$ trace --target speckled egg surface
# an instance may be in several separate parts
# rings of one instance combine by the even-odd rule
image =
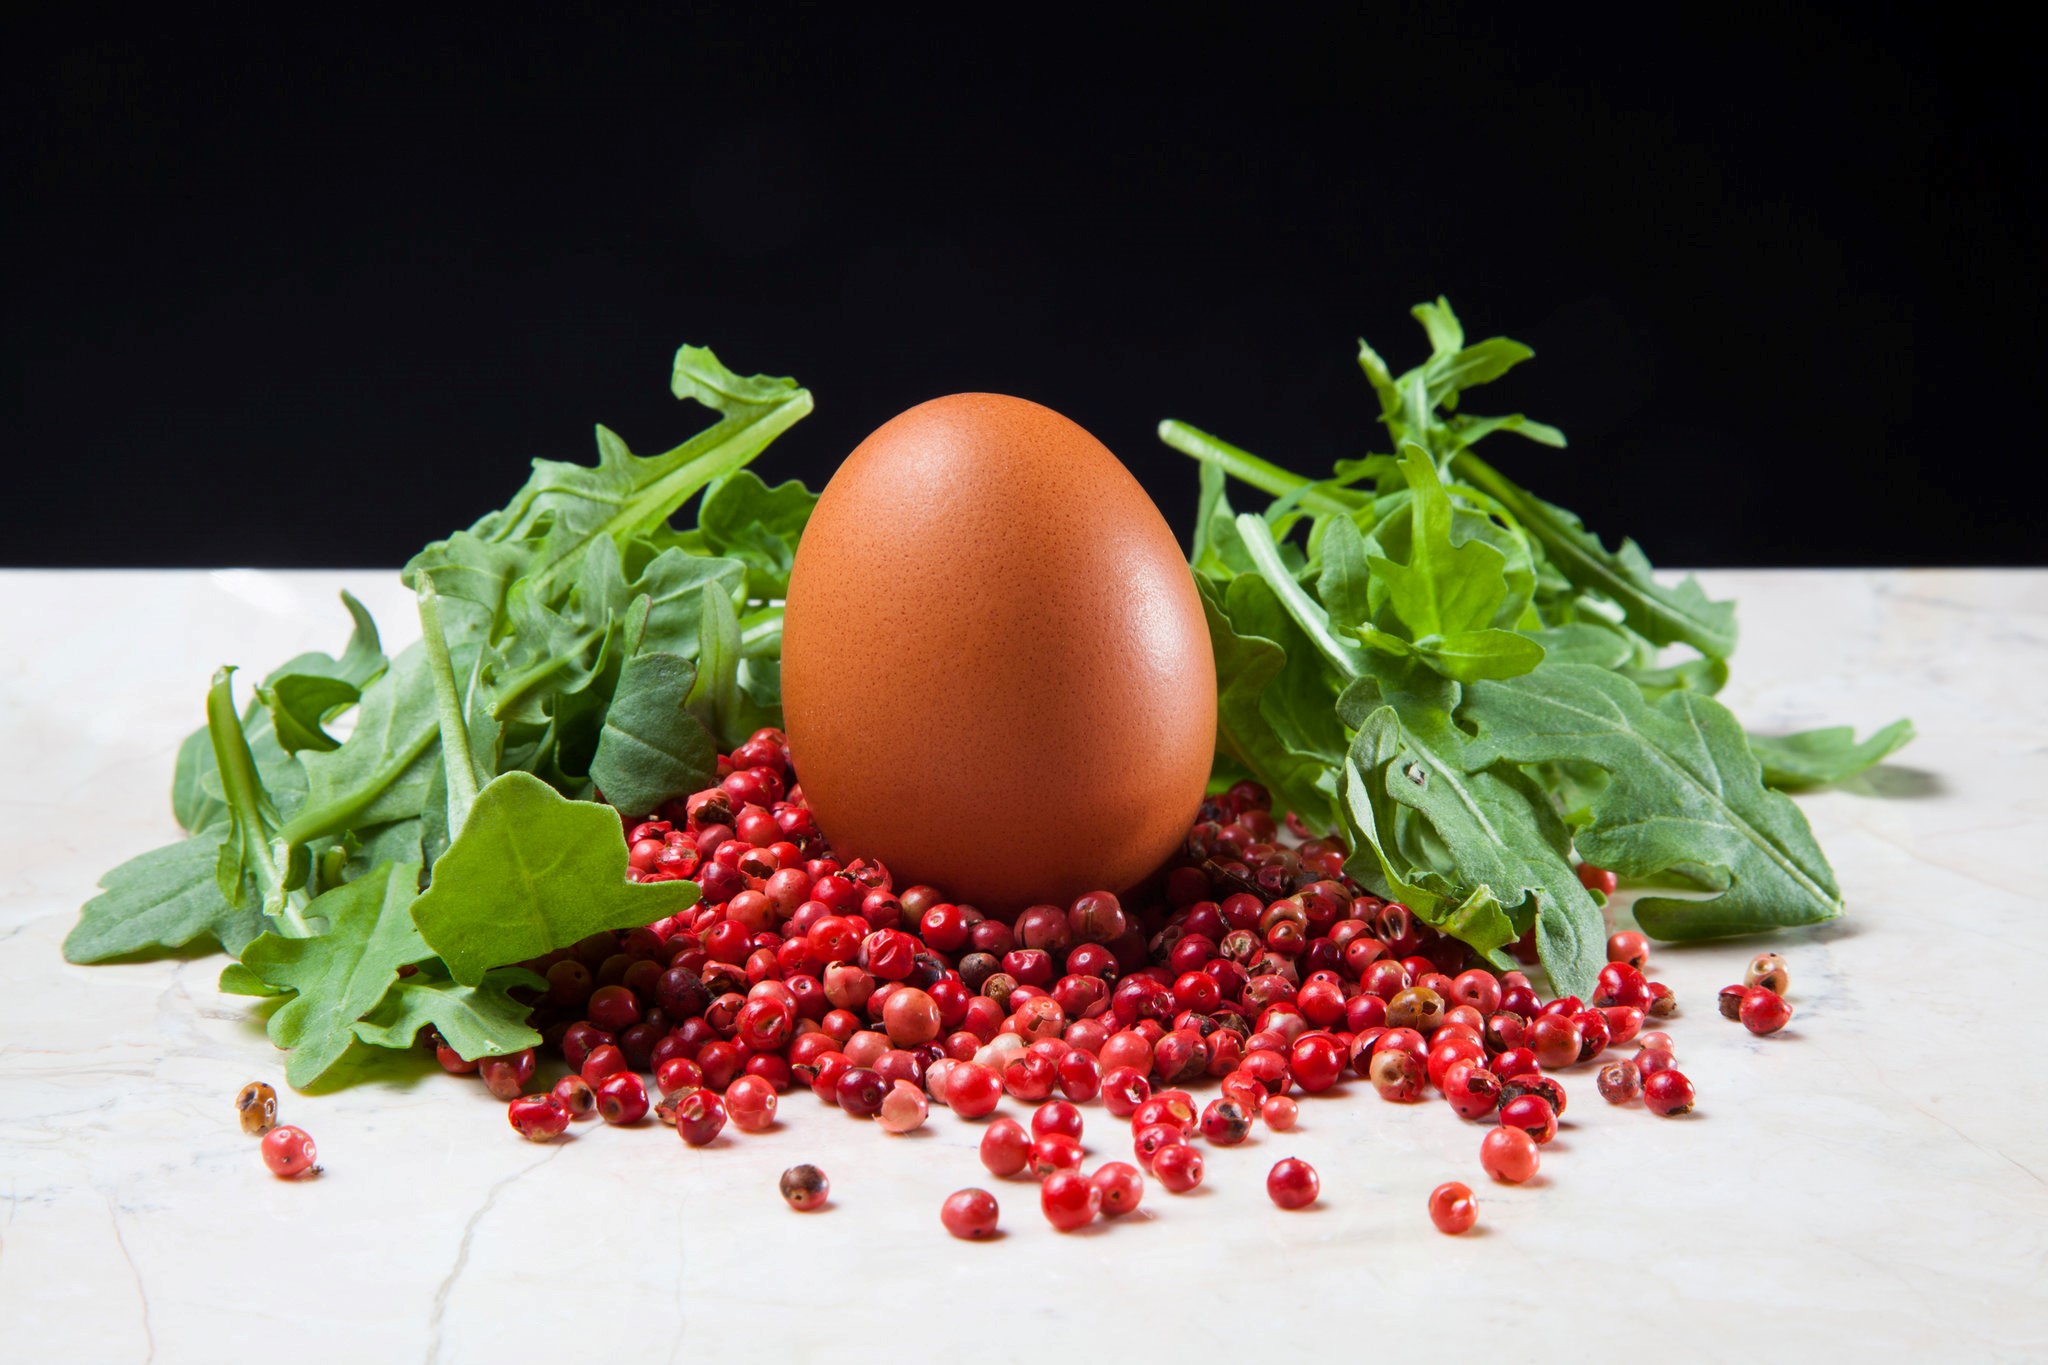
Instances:
[[[1175,538],[1144,490],[1109,450],[1078,425],[1042,405],[995,394],[958,394],[913,407],[868,436],[832,477],[803,533],[787,593],[782,670],[785,718],[794,766],[821,828],[840,855],[880,858],[901,887],[922,881],[983,909],[1007,909],[1133,885],[1160,866],[1187,832],[1210,772],[1215,726],[1215,672],[1202,606]]]

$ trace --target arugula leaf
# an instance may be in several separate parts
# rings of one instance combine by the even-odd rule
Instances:
[[[172,810],[179,825],[189,833],[197,834],[227,817],[226,803],[208,790],[204,780],[208,773],[218,777],[210,729],[202,726],[187,735],[181,743],[175,760],[172,787]]]
[[[1658,646],[1684,642],[1706,656],[1724,658],[1733,651],[1737,638],[1733,603],[1710,601],[1695,578],[1688,576],[1672,589],[1657,584],[1648,560],[1633,540],[1626,540],[1612,553],[1571,513],[1528,494],[1476,456],[1465,450],[1455,457],[1451,468],[1499,501],[1543,545],[1546,552],[1575,586],[1604,595],[1622,608],[1630,626]]]
[[[268,933],[248,944],[241,954],[241,966],[266,985],[292,992],[293,997],[269,1017],[268,1032],[275,1045],[290,1050],[285,1073],[289,1083],[303,1090],[340,1059],[355,1038],[355,1022],[377,1005],[398,979],[397,969],[431,955],[408,914],[417,894],[420,866],[416,863],[385,863],[363,877],[321,895],[311,908],[329,924],[326,932],[314,938],[287,938]]]
[[[1334,714],[1336,692],[1327,675],[1314,664],[1314,653],[1263,580],[1244,574],[1222,589],[1209,580],[1198,579],[1219,679],[1217,750],[1267,787],[1282,808],[1292,810],[1313,827],[1330,830],[1337,825],[1333,768],[1344,747],[1344,733]]]
[[[1486,953],[1516,939],[1514,926],[1502,911],[1532,902],[1539,954],[1556,990],[1589,997],[1604,959],[1605,923],[1597,903],[1580,882],[1566,855],[1570,839],[1541,792],[1512,769],[1493,769],[1458,751],[1459,740],[1445,712],[1427,739],[1410,729],[1393,706],[1380,706],[1364,717],[1346,762],[1344,791],[1347,815],[1377,864],[1361,864],[1353,875],[1396,883],[1417,914]],[[1449,855],[1449,867],[1400,866],[1387,800],[1425,819]]]
[[[1515,676],[1535,667],[1543,658],[1543,647],[1528,636],[1490,624],[1503,616],[1512,619],[1520,609],[1509,605],[1508,559],[1499,548],[1477,537],[1459,539],[1453,532],[1453,510],[1432,460],[1421,447],[1410,444],[1398,464],[1409,489],[1409,521],[1405,563],[1388,557],[1378,531],[1364,542],[1365,574],[1352,570],[1348,577],[1363,578],[1369,617],[1361,613],[1352,631],[1373,648],[1419,660],[1458,681]],[[1334,544],[1347,547],[1350,538],[1334,528],[1346,524],[1335,520],[1322,541],[1326,562],[1324,591],[1326,604],[1330,588],[1327,558]],[[1398,623],[1406,635],[1385,629]],[[1345,593],[1347,607],[1357,593]]]
[[[376,627],[366,608],[346,590],[340,596],[353,621],[352,635],[339,660],[318,652],[301,655],[272,672],[257,690],[257,702],[268,710],[279,742],[287,752],[303,749],[331,750],[339,746],[322,728],[329,719],[358,700],[361,689],[387,667]]]
[[[1764,782],[1779,789],[1804,789],[1838,782],[1876,765],[1915,737],[1914,727],[1909,719],[1901,719],[1881,728],[1860,744],[1855,741],[1853,728],[1848,726],[1821,728],[1779,736],[1748,735],[1749,748],[1760,760]]]
[[[1835,879],[1802,814],[1788,798],[1765,788],[1741,727],[1723,705],[1695,692],[1676,692],[1652,705],[1627,678],[1583,665],[1550,665],[1515,680],[1474,684],[1461,714],[1479,732],[1467,751],[1470,761],[1534,764],[1571,759],[1605,768],[1610,781],[1590,798],[1591,823],[1576,838],[1586,859],[1628,877],[1647,878],[1676,869],[1720,893],[1703,901],[1648,896],[1634,903],[1636,918],[1646,931],[1664,940],[1709,938],[1828,920],[1843,911]]]
[[[225,900],[217,879],[221,842],[217,833],[207,832],[145,853],[113,869],[99,880],[104,893],[87,902],[62,947],[67,962],[93,963],[153,948],[180,949],[210,937],[232,954],[238,952],[264,928],[262,918],[253,906],[235,907]]]
[[[746,591],[748,598],[761,601],[784,598],[799,539],[819,498],[800,482],[792,480],[770,487],[750,470],[742,469],[715,482],[706,492],[698,512],[698,528],[677,538],[691,553],[741,560],[746,566]]]
[[[462,985],[480,985],[489,969],[532,959],[600,931],[643,926],[695,904],[699,889],[689,882],[626,883],[628,855],[618,813],[609,806],[568,800],[531,773],[511,772],[497,777],[479,793],[462,828],[434,866],[431,883],[412,908],[421,935]]]
[[[695,681],[695,665],[680,656],[657,651],[635,655],[625,661],[605,716],[589,775],[608,801],[623,812],[655,812],[665,800],[707,786],[716,769],[717,745],[700,721],[683,704]]]
[[[420,813],[437,761],[432,749],[439,736],[433,677],[422,644],[409,646],[363,691],[354,729],[347,740],[332,752],[308,752],[301,757],[308,783],[306,802],[279,833],[281,843],[294,847],[353,828],[413,817]]]
[[[412,588],[421,574],[432,576],[441,596],[469,601],[481,609],[488,638],[498,638],[506,629],[508,601],[523,593],[547,602],[574,580],[582,554],[605,539],[617,543],[666,525],[671,513],[716,478],[739,469],[812,408],[811,395],[790,379],[733,375],[708,349],[685,346],[676,355],[671,386],[678,398],[694,400],[721,414],[719,422],[661,456],[638,457],[606,427],[597,428],[599,462],[595,467],[536,458],[529,481],[506,506],[479,519],[468,531],[428,546],[407,565],[402,580]]]
[[[243,911],[256,911],[285,922],[298,934],[310,932],[291,901],[291,891],[305,881],[309,855],[303,845],[290,845],[276,837],[280,818],[260,775],[232,699],[232,667],[217,669],[206,701],[209,729],[227,813],[227,828],[217,847],[216,882],[223,900]]]
[[[510,997],[511,989],[545,990],[547,980],[528,970],[509,967],[489,971],[475,987],[456,984],[431,962],[414,975],[397,980],[377,1007],[353,1027],[357,1039],[374,1046],[401,1049],[412,1047],[421,1029],[430,1026],[465,1060],[508,1055],[539,1044],[542,1036],[526,1023],[533,1008]]]

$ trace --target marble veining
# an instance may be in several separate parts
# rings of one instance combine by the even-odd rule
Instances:
[[[617,1131],[582,1123],[556,1148],[521,1144],[483,1090],[414,1058],[372,1059],[352,1085],[314,1096],[291,1094],[251,1003],[216,992],[219,957],[72,968],[57,949],[98,873],[175,834],[165,799],[172,756],[220,662],[261,670],[303,648],[338,648],[347,626],[333,595],[347,585],[373,608],[393,645],[413,635],[409,600],[389,573],[0,573],[9,649],[0,671],[0,1305],[6,1359],[193,1362],[715,1358],[738,1342],[797,1360],[907,1339],[909,1358],[1096,1359],[1121,1340],[1141,1358],[1194,1357],[1283,1337],[1305,1352],[1353,1354],[1372,1317],[1391,1309],[1541,1358],[1600,1351],[1621,1330],[1664,1358],[2048,1358],[2048,1102],[2031,1079],[2032,976],[2048,953],[2048,571],[1707,572],[1708,590],[1740,599],[1743,639],[1726,699],[1758,730],[1914,716],[1922,737],[1884,770],[1801,801],[1832,858],[1851,911],[1841,922],[1770,940],[1790,960],[1798,1015],[1784,1036],[1759,1041],[1717,1015],[1712,999],[1759,943],[1665,948],[1654,962],[1686,1007],[1670,1030],[1701,1096],[1697,1114],[1671,1123],[1603,1105],[1585,1072],[1566,1075],[1573,1103],[1536,1183],[1491,1187],[1477,1169],[1478,1130],[1437,1105],[1398,1108],[1359,1092],[1303,1102],[1300,1130],[1209,1153],[1208,1183],[1186,1198],[1151,1187],[1139,1215],[1063,1238],[1043,1224],[1032,1185],[988,1178],[973,1153],[980,1130],[945,1117],[898,1139],[793,1093],[776,1130],[690,1151],[665,1130]],[[260,1077],[279,1085],[285,1117],[315,1133],[324,1175],[301,1185],[271,1180],[230,1112],[239,1085]],[[990,1187],[1003,1203],[1005,1236],[987,1246],[953,1243],[937,1226],[938,1201],[966,1184]],[[1325,1198],[1309,1213],[1279,1213],[1263,1197],[1264,1170],[1290,1153],[1318,1165]],[[1423,1211],[1428,1189],[1455,1177],[1480,1193],[1481,1229],[1462,1240],[1437,1236]],[[785,1210],[774,1178],[801,1160],[831,1173],[833,1204],[809,1217]],[[1123,1128],[1089,1107],[1095,1161],[1124,1156]],[[1134,1309],[1151,1322],[1142,1349],[1124,1337]]]

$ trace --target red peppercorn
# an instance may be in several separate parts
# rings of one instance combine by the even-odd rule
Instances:
[[[1418,1062],[1410,1052],[1397,1048],[1375,1050],[1369,1068],[1369,1078],[1375,1089],[1383,1099],[1404,1103],[1420,1100],[1425,1092],[1427,1078],[1424,1065]]]
[[[695,1147],[705,1146],[716,1139],[726,1123],[726,1112],[718,1095],[709,1090],[695,1090],[682,1095],[675,1103],[676,1125],[679,1135],[686,1144]]]
[[[1260,1108],[1261,1118],[1272,1131],[1278,1132],[1289,1131],[1295,1127],[1298,1115],[1298,1105],[1292,1098],[1273,1094],[1263,1101]]]
[[[607,1124],[630,1125],[644,1118],[648,1111],[649,1103],[645,1088],[637,1074],[625,1070],[605,1077],[595,1088],[598,1113]]]
[[[1688,1113],[1694,1108],[1695,1094],[1693,1086],[1682,1073],[1674,1069],[1665,1069],[1644,1078],[1642,1095],[1646,1108],[1661,1117],[1679,1116]]]
[[[993,1236],[997,1229],[999,1209],[996,1199],[985,1190],[972,1188],[956,1191],[943,1202],[941,1212],[941,1223],[952,1236],[966,1240],[985,1240]]]
[[[1288,1055],[1289,1068],[1295,1082],[1305,1092],[1311,1094],[1321,1093],[1333,1087],[1341,1077],[1348,1061],[1345,1049],[1333,1036],[1325,1033],[1305,1033],[1295,1041]]]
[[[1504,1127],[1517,1129],[1525,1133],[1539,1145],[1547,1144],[1556,1136],[1558,1122],[1556,1112],[1546,1100],[1535,1094],[1522,1094],[1506,1101],[1500,1108],[1499,1122]]]
[[[1437,1187],[1430,1195],[1428,1206],[1431,1219],[1440,1232],[1450,1235],[1458,1235],[1467,1231],[1476,1223],[1476,1203],[1469,1187],[1459,1182],[1448,1182]]]
[[[1077,1139],[1058,1133],[1049,1133],[1036,1138],[1031,1145],[1029,1167],[1032,1174],[1042,1179],[1056,1172],[1078,1169],[1085,1155]]]
[[[1032,1114],[1031,1129],[1035,1138],[1052,1134],[1060,1134],[1078,1141],[1082,1135],[1083,1119],[1079,1109],[1073,1104],[1059,1099],[1042,1105]]]
[[[735,1126],[746,1132],[766,1131],[774,1126],[778,1102],[775,1090],[766,1080],[754,1075],[742,1075],[731,1082],[724,1092],[723,1099],[729,1117]]]
[[[947,1078],[946,1102],[958,1117],[970,1119],[983,1117],[995,1109],[1003,1094],[1003,1086],[993,1069],[975,1062],[964,1062],[955,1066]]]
[[[857,1117],[871,1118],[878,1114],[889,1087],[878,1073],[870,1068],[856,1066],[845,1071],[836,1081],[834,1096],[841,1109]]]
[[[316,1146],[311,1138],[304,1130],[292,1125],[283,1125],[272,1128],[263,1135],[260,1145],[261,1158],[272,1173],[281,1178],[297,1178],[315,1170]],[[549,1136],[557,1135],[567,1124],[566,1114],[561,1114],[561,1127]],[[543,1103],[553,1106],[550,1097],[535,1097]]]
[[[486,1057],[479,1060],[478,1071],[487,1088],[496,1098],[509,1101],[523,1094],[527,1085],[532,1081],[536,1068],[536,1057],[533,1049],[529,1048],[511,1055]]]
[[[1169,1192],[1177,1194],[1185,1193],[1200,1185],[1204,1171],[1204,1160],[1200,1153],[1184,1142],[1172,1142],[1159,1149],[1154,1155],[1151,1168],[1155,1177]]]
[[[1252,1113],[1235,1101],[1226,1098],[1213,1101],[1204,1109],[1200,1123],[1202,1136],[1217,1146],[1234,1146],[1244,1142],[1249,1135],[1252,1122]]]
[[[1597,1084],[1602,1097],[1612,1104],[1625,1104],[1638,1097],[1642,1089],[1641,1073],[1633,1061],[1621,1060],[1605,1064],[1598,1073]]]
[[[791,1208],[801,1212],[811,1211],[823,1206],[829,1197],[829,1178],[815,1165],[806,1164],[788,1168],[780,1177],[779,1188],[782,1195]]]
[[[1151,1084],[1144,1073],[1131,1066],[1116,1066],[1105,1073],[1102,1079],[1101,1095],[1106,1108],[1112,1116],[1121,1119],[1130,1118],[1139,1106],[1151,1097]]]
[[[1075,1170],[1063,1169],[1050,1174],[1041,1185],[1041,1207],[1047,1220],[1059,1231],[1074,1231],[1093,1221],[1101,1206],[1101,1190],[1092,1181]]]
[[[1056,1065],[1059,1089],[1068,1101],[1082,1103],[1093,1100],[1100,1092],[1103,1081],[1097,1060],[1085,1051],[1075,1048],[1061,1056]]]
[[[1502,1087],[1499,1078],[1491,1071],[1472,1061],[1459,1061],[1446,1072],[1443,1093],[1454,1111],[1465,1119],[1479,1119],[1491,1113],[1501,1105]]]
[[[1317,1172],[1307,1163],[1295,1158],[1287,1158],[1275,1164],[1269,1172],[1266,1183],[1267,1192],[1272,1202],[1283,1209],[1296,1210],[1312,1205],[1319,1196],[1320,1182]]]
[[[1583,1043],[1580,1029],[1569,1017],[1545,1013],[1536,1019],[1530,1031],[1530,1045],[1540,1065],[1547,1069],[1555,1069],[1576,1063],[1579,1059]]]
[[[1017,1120],[1005,1117],[994,1120],[985,1131],[979,1145],[979,1153],[983,1164],[992,1174],[1002,1177],[1014,1176],[1023,1172],[1030,1158],[1032,1138]]]
[[[573,1073],[559,1079],[549,1093],[573,1120],[586,1118],[596,1111],[596,1099],[594,1091],[580,1076]]]
[[[1535,1176],[1541,1164],[1537,1145],[1527,1133],[1517,1128],[1497,1127],[1486,1134],[1481,1143],[1481,1164],[1490,1176],[1501,1183],[1520,1184]]]
[[[1792,1007],[1774,990],[1762,984],[1748,989],[1741,1000],[1738,1013],[1741,1022],[1753,1035],[1768,1036],[1784,1028],[1792,1016]]]
[[[1109,1162],[1098,1168],[1089,1178],[1099,1192],[1100,1211],[1106,1217],[1116,1217],[1135,1210],[1142,1200],[1144,1181],[1140,1172],[1130,1164],[1122,1162]]]
[[[1621,931],[1610,936],[1607,945],[1607,958],[1610,963],[1624,963],[1634,968],[1639,972],[1646,966],[1649,946],[1647,938],[1637,931]]]

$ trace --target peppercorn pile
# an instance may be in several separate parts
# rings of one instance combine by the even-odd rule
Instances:
[[[1284,844],[1265,789],[1247,781],[1205,801],[1176,864],[1128,904],[1106,891],[996,919],[924,885],[897,888],[880,863],[836,858],[813,823],[779,731],[764,728],[718,763],[718,785],[670,803],[653,819],[626,819],[631,881],[696,880],[703,900],[689,911],[624,934],[601,934],[528,965],[547,979],[532,1021],[570,1073],[536,1091],[536,1051],[468,1063],[445,1045],[437,1053],[450,1072],[479,1073],[523,1137],[546,1142],[592,1112],[617,1125],[654,1115],[700,1147],[731,1125],[750,1133],[772,1126],[780,1097],[795,1087],[899,1134],[922,1125],[934,1100],[968,1121],[988,1117],[1005,1094],[1036,1109],[1029,1128],[1008,1118],[988,1124],[979,1151],[991,1174],[1038,1176],[1045,1217],[1063,1231],[1137,1208],[1148,1176],[1174,1194],[1202,1183],[1201,1147],[1242,1144],[1255,1122],[1283,1132],[1296,1123],[1294,1092],[1316,1096],[1354,1072],[1389,1102],[1420,1103],[1434,1090],[1461,1119],[1491,1123],[1480,1143],[1481,1167],[1498,1182],[1530,1179],[1568,1101],[1555,1073],[1637,1046],[1598,1071],[1601,1096],[1669,1117],[1693,1108],[1694,1087],[1676,1067],[1668,1036],[1643,1025],[1676,1012],[1673,993],[1643,976],[1648,944],[1640,933],[1614,933],[1594,1000],[1542,999],[1523,972],[1490,970],[1465,947],[1343,876],[1344,847],[1286,820],[1296,844]],[[1760,1035],[1789,1019],[1784,962],[1766,953],[1723,1007]],[[1111,1118],[1131,1124],[1133,1162],[1111,1161],[1084,1176],[1081,1105],[1099,1100]],[[958,1237],[991,1235],[999,1210],[986,1190],[964,1189],[945,1201],[940,1219]],[[1273,1166],[1267,1192],[1285,1209],[1317,1200],[1317,1172],[1291,1158]],[[1444,1232],[1464,1232],[1477,1217],[1470,1189],[1452,1182],[1431,1193],[1430,1216]],[[816,1168],[795,1167],[782,1182],[792,1208],[820,1207],[830,1184]],[[1214,1079],[1221,1093],[1203,1105],[1189,1088]],[[1611,891],[1611,874],[1583,867],[1588,885]]]

